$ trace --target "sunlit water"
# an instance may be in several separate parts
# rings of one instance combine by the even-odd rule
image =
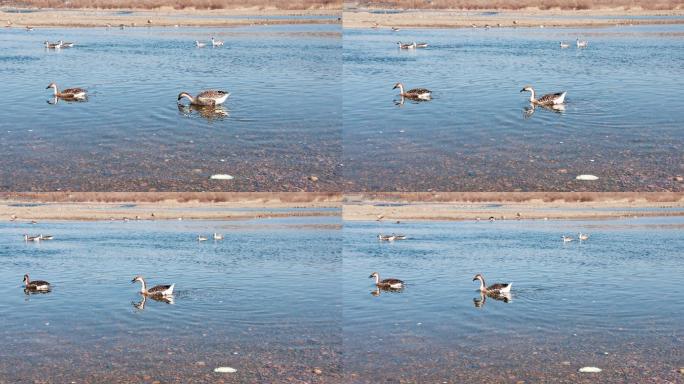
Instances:
[[[306,381],[326,378],[331,381],[342,374],[338,357],[341,347],[341,292],[340,288],[341,242],[338,218],[304,218],[236,222],[198,221],[90,222],[0,223],[0,319],[0,381],[9,382],[138,382],[156,380],[169,383],[206,382],[228,379],[244,382],[274,382],[282,374]],[[130,282],[137,273],[145,276],[150,284],[175,283],[174,304],[149,300],[142,304],[139,284]],[[53,285],[51,293],[25,295],[20,279],[27,272],[35,279],[45,279]],[[26,244],[20,239],[25,232],[55,235],[55,240]],[[198,243],[196,235],[223,232],[225,240]],[[238,372],[228,377],[212,373],[219,366],[234,367]],[[315,366],[323,371],[319,374],[312,373]]]
[[[0,30],[0,70],[5,106],[0,113],[0,190],[173,191],[256,191],[339,190],[338,168],[341,152],[341,97],[338,91],[341,68],[341,29],[337,24],[291,25],[228,28],[98,28],[64,29],[39,28],[31,32],[16,28]],[[182,90],[194,94],[203,89],[224,89],[232,94],[220,111],[177,108],[177,96]],[[48,104],[52,93],[44,88],[53,80],[61,87],[83,87],[89,91],[88,102]],[[44,49],[42,41],[75,41],[75,47],[58,51]],[[195,48],[194,40],[207,42],[212,35],[226,43],[222,48]],[[212,174],[228,174],[235,177],[229,181],[208,180]],[[308,180],[311,175],[319,178],[315,183]]]
[[[472,29],[404,29],[395,33],[385,29],[344,29],[344,131],[344,171],[347,190],[414,191],[418,190],[553,191],[589,190],[614,191],[639,191],[682,190],[684,185],[675,178],[684,174],[684,98],[680,97],[684,84],[684,27],[680,25],[626,26],[595,29],[512,28]],[[541,108],[529,112],[529,93],[518,93],[525,84],[532,84],[540,94],[567,91],[565,112],[559,113]],[[433,101],[396,105],[400,99],[392,88],[396,82],[403,82],[407,89],[422,87],[433,90]],[[396,41],[430,43],[428,49],[398,50]],[[587,49],[577,49],[573,44],[577,35],[589,41]],[[582,173],[600,177],[595,181],[578,181],[574,178]],[[559,49],[559,41],[571,42],[571,48]]]
[[[684,300],[680,286],[684,268],[682,231],[684,220],[678,217],[597,221],[523,221],[410,223],[346,222],[344,229],[343,274],[344,300],[344,366],[346,378],[351,382],[515,382],[520,379],[529,382],[617,382],[676,381],[684,359],[681,346],[684,341]],[[483,304],[472,277],[477,273],[483,273],[487,283],[512,282],[512,295],[508,303],[487,297]],[[407,284],[403,292],[381,292],[373,296],[373,282],[367,276],[377,270],[382,278],[402,278]],[[561,234],[576,236],[579,231],[591,234],[588,242],[563,244]],[[380,233],[401,233],[409,236],[406,241],[380,242],[375,238]],[[577,376],[578,368],[594,365],[604,370],[599,376]]]

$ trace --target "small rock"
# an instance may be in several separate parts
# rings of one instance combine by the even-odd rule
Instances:
[[[195,363],[197,364],[196,365],[200,366],[204,366],[207,364],[203,361],[199,361]]]
[[[567,366],[571,365],[571,362],[569,361],[564,361],[560,363],[563,364],[561,365]]]
[[[584,174],[576,176],[576,180],[591,181],[597,180],[599,179],[597,176],[588,174]]]
[[[210,178],[212,180],[230,180],[234,179],[234,177],[230,175],[226,174],[214,174],[216,175],[211,175]]]
[[[219,368],[215,368],[214,371],[216,373],[233,373],[237,372],[237,370],[231,367],[217,367]]]
[[[567,174],[568,172],[568,170],[564,168],[562,168],[557,171],[557,172],[561,174]]]
[[[598,373],[602,371],[600,368],[594,367],[583,367],[579,369],[580,374],[581,373]]]
[[[323,371],[319,368],[315,368],[311,371],[315,374],[319,375],[323,373]]]
[[[680,368],[679,367],[678,371],[680,374],[684,374],[684,367]]]
[[[674,180],[680,182],[684,181],[684,177],[682,176],[676,176],[675,175]]]
[[[308,179],[309,180],[313,182],[316,182],[320,179],[316,176],[309,176]]]

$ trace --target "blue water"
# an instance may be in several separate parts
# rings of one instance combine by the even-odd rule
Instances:
[[[340,291],[341,243],[338,218],[296,218],[230,222],[210,221],[70,222],[0,223],[0,282],[0,311],[2,322],[0,329],[0,377],[8,382],[24,382],[33,379],[61,382],[66,378],[84,382],[105,382],[114,378],[119,382],[140,382],[143,374],[165,382],[186,382],[191,377],[211,377],[214,367],[229,366],[239,369],[234,378],[251,382],[287,373],[302,380],[311,380],[313,367],[321,367],[328,378],[340,374],[338,356],[341,346],[341,295]],[[132,284],[131,279],[138,274],[145,276],[150,284],[175,283],[174,304],[149,299],[142,303],[138,283]],[[24,273],[51,282],[52,290],[49,294],[24,294],[21,281]],[[55,235],[55,240],[38,243],[24,243],[21,238],[25,232]],[[225,240],[197,243],[196,235],[223,232]]]
[[[682,173],[684,133],[684,100],[679,96],[684,86],[684,28],[680,25],[661,25],[589,29],[553,28],[403,29],[397,33],[386,29],[344,29],[344,124],[343,139],[346,191],[402,191],[645,191],[682,190],[683,184],[674,178]],[[565,111],[560,113],[540,108],[529,110],[529,94],[518,92],[527,84],[533,85],[539,94],[567,91]],[[391,88],[398,82],[403,82],[407,89],[423,87],[433,91],[433,101],[399,103],[398,91]],[[396,41],[430,43],[428,48],[408,51],[397,49]],[[588,49],[578,49],[573,45],[577,35],[589,41]],[[600,178],[595,181],[576,181],[575,176],[589,173]],[[573,43],[569,49],[559,49],[559,40]]]
[[[73,29],[39,28],[30,33],[18,28],[4,29],[0,35],[0,75],[5,90],[12,90],[12,102],[0,114],[0,190],[177,191],[294,191],[339,190],[337,169],[341,152],[341,96],[338,91],[341,68],[341,30],[338,24],[303,24],[230,28],[87,28]],[[177,96],[182,90],[194,94],[205,89],[224,89],[232,94],[221,110],[200,110],[177,107]],[[79,87],[88,89],[88,102],[49,104],[51,93],[44,88],[53,80],[60,88]],[[76,47],[59,51],[43,49],[43,40],[76,42]],[[212,36],[225,41],[225,47],[197,49],[194,40],[207,41]],[[208,180],[212,174],[228,174],[235,177],[230,181]],[[314,184],[308,178],[316,175],[320,180]]]
[[[680,346],[684,338],[684,298],[679,287],[684,271],[682,217],[592,221],[532,221],[391,223],[381,222],[346,222],[344,229],[343,275],[344,301],[344,367],[348,378],[359,377],[358,382],[514,382],[521,379],[530,382],[576,382],[578,368],[596,365],[605,371],[599,376],[603,382],[643,382],[649,379],[676,380],[676,370],[684,361]],[[512,282],[512,292],[509,303],[485,297],[483,304],[472,277],[481,272],[488,283]],[[403,292],[376,292],[368,275],[374,271],[379,272],[381,278],[397,277],[407,282]],[[401,233],[409,236],[407,240],[390,243],[376,241],[379,233]],[[591,234],[588,242],[563,244],[561,234],[576,236],[579,231]]]

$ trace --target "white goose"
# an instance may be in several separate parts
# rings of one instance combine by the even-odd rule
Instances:
[[[214,36],[213,38],[212,36],[211,41],[213,47],[223,46],[224,44],[224,42],[220,40],[215,40]]]
[[[197,41],[198,40],[195,40],[195,44],[197,48],[201,48],[206,47],[206,43]]]
[[[181,92],[178,96],[178,102],[183,98],[187,98],[192,105],[209,106],[215,106],[223,104],[230,95],[230,93],[225,91],[219,90],[206,90],[199,93],[194,97],[186,92]]]
[[[496,283],[489,286],[486,286],[484,278],[482,274],[478,274],[473,277],[473,281],[479,280],[480,285],[479,291],[488,294],[505,294],[510,293],[511,288],[513,283]]]
[[[221,234],[215,233],[213,235],[213,240],[223,240],[224,238],[225,237]]]
[[[572,237],[563,235],[562,237],[561,237],[564,243],[571,242],[574,240]]]
[[[569,44],[565,42],[561,41],[560,44],[560,48],[565,49],[565,48],[569,48],[570,44]]]
[[[408,50],[409,49],[414,49],[416,48],[416,44],[415,42],[411,43],[407,43],[397,42],[399,48],[402,49]]]
[[[72,42],[65,42],[61,40],[58,41],[60,42],[58,42],[61,48],[70,48],[74,46],[74,43]]]
[[[538,99],[535,98],[536,93],[532,86],[527,85],[519,91],[521,92],[527,91],[530,92],[530,103],[532,104],[549,106],[550,105],[558,105],[563,104],[567,93],[566,91],[556,93],[548,94],[542,96]]]
[[[207,241],[208,239],[208,237],[200,235],[198,235],[197,240],[197,241],[201,242],[203,241]]]
[[[579,36],[578,38],[577,36],[576,43],[577,48],[584,48],[588,46],[588,42],[585,40],[580,40]]]
[[[585,241],[589,239],[589,235],[588,234],[584,234],[580,232],[578,235],[578,239],[581,241]]]
[[[140,293],[146,296],[172,296],[175,284],[167,285],[158,285],[154,286],[149,289],[147,289],[146,283],[143,277],[138,275],[139,276],[135,276],[131,282],[134,283],[137,281],[141,283],[141,288]]]

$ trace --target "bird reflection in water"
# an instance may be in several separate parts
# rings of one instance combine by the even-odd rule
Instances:
[[[404,288],[377,288],[369,293],[373,296],[380,296],[382,292],[389,293],[402,293],[404,290]]]
[[[229,116],[229,111],[222,106],[206,106],[190,104],[188,105],[179,104],[177,104],[179,112],[184,116],[189,117],[196,114],[210,121],[221,120]]]
[[[505,303],[509,303],[512,301],[512,297],[510,293],[492,293],[486,294],[480,291],[480,296],[477,298],[473,298],[473,303],[476,308],[482,308],[485,304],[488,297],[492,299],[497,301],[501,301]]]
[[[540,108],[559,114],[565,113],[565,104],[551,105],[539,105],[531,104],[523,109],[523,115],[524,119],[530,119],[535,112],[536,108]]]
[[[146,303],[148,299],[169,304],[174,304],[174,300],[173,296],[149,296],[143,295],[140,297],[142,297],[141,301],[137,302],[131,302],[132,306],[141,311],[145,309]]]

